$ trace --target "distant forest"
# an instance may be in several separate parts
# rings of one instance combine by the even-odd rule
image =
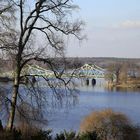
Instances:
[[[140,57],[139,59],[129,58],[119,58],[103,57],[76,57],[78,58],[70,57],[72,58],[67,58],[67,62],[68,60],[69,64],[71,63],[75,63],[83,65],[87,63],[88,64],[95,64],[103,68],[107,68],[109,65],[117,63],[121,63],[136,64],[138,66],[140,66]]]
[[[65,64],[68,69],[78,68],[82,66],[87,63],[88,64],[95,64],[105,69],[109,68],[107,67],[109,66],[116,63],[121,63],[121,64],[125,63],[126,64],[133,65],[133,67],[138,67],[136,68],[140,67],[140,58],[136,59],[132,58],[116,58],[100,57],[68,57],[64,59],[60,58],[48,58],[52,61],[53,59],[53,63],[56,67],[56,64],[59,68],[60,67]],[[12,70],[14,66],[14,62],[13,62],[10,60],[5,60],[1,59],[0,62],[0,71],[7,71]],[[44,63],[42,62],[37,62],[33,61],[29,63],[32,65],[32,64],[34,65],[38,65],[45,68],[49,67]]]

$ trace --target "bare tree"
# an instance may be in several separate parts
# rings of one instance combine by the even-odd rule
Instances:
[[[115,79],[117,85],[118,83],[119,85],[120,79],[120,75],[122,66],[121,62],[115,62],[115,63],[110,65],[108,68],[109,75],[107,75],[107,79],[108,78],[113,82],[114,78],[114,74],[115,76],[116,81]],[[109,76],[110,77],[108,77],[108,76]]]
[[[76,7],[71,0],[35,0],[11,0],[12,7],[14,7],[15,11],[16,23],[12,26],[11,24],[8,33],[8,38],[4,37],[4,40],[1,47],[2,51],[6,54],[10,54],[14,62],[14,82],[11,102],[11,106],[9,116],[7,127],[8,130],[12,130],[15,116],[15,112],[17,104],[17,99],[19,96],[19,89],[23,75],[21,75],[22,71],[26,64],[33,60],[38,61],[43,61],[49,64],[53,71],[54,69],[50,57],[54,56],[59,55],[59,57],[64,55],[63,51],[65,46],[64,36],[75,35],[78,39],[82,39],[80,33],[81,29],[81,25],[83,25],[83,22],[76,20],[74,23],[72,18],[71,13]],[[38,40],[35,40],[40,36],[39,40],[43,42],[43,37],[45,41],[43,45],[39,45]],[[54,73],[58,79],[61,79],[61,73],[59,76],[55,71]],[[51,51],[55,54],[50,54]],[[8,0],[5,2],[9,3]],[[52,48],[52,51],[49,50]],[[16,29],[15,27],[16,24]]]
[[[120,80],[122,84],[126,84],[128,79],[128,69],[129,71],[128,64],[127,63],[123,63],[122,66],[120,73]]]
[[[114,66],[113,65],[109,65],[107,71],[105,75],[105,79],[109,81],[109,83],[113,84],[114,81],[116,77],[114,70]]]

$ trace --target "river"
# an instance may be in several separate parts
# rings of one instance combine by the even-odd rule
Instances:
[[[110,108],[111,109],[118,112],[121,112],[128,116],[133,123],[136,124],[140,124],[140,108],[139,110],[140,102],[140,92],[138,91],[133,91],[125,90],[121,91],[113,90],[115,91],[110,91],[106,89],[101,84],[97,83],[99,84],[95,86],[94,87],[90,85],[88,86],[80,86],[79,90],[80,92],[78,96],[78,102],[75,106],[71,106],[68,110],[63,108],[60,108],[53,113],[53,114],[48,117],[49,122],[47,128],[51,128],[55,134],[56,133],[57,133],[64,130],[73,130],[78,132],[79,128],[81,122],[84,118],[86,116],[92,112]]]

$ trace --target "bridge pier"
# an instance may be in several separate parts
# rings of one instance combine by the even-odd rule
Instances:
[[[93,86],[96,85],[96,79],[93,78],[92,80],[92,84]]]
[[[92,86],[96,85],[96,79],[92,78],[94,79],[87,78],[86,80],[86,84],[87,86],[92,85]]]
[[[86,81],[86,85],[89,86],[89,79],[87,77]]]

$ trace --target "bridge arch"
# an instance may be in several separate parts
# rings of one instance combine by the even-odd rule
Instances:
[[[75,76],[76,74],[78,78],[79,75],[79,77],[94,78],[94,79],[99,78],[104,78],[105,76],[105,70],[101,68],[100,67],[93,64],[93,65],[86,64],[76,70]]]

